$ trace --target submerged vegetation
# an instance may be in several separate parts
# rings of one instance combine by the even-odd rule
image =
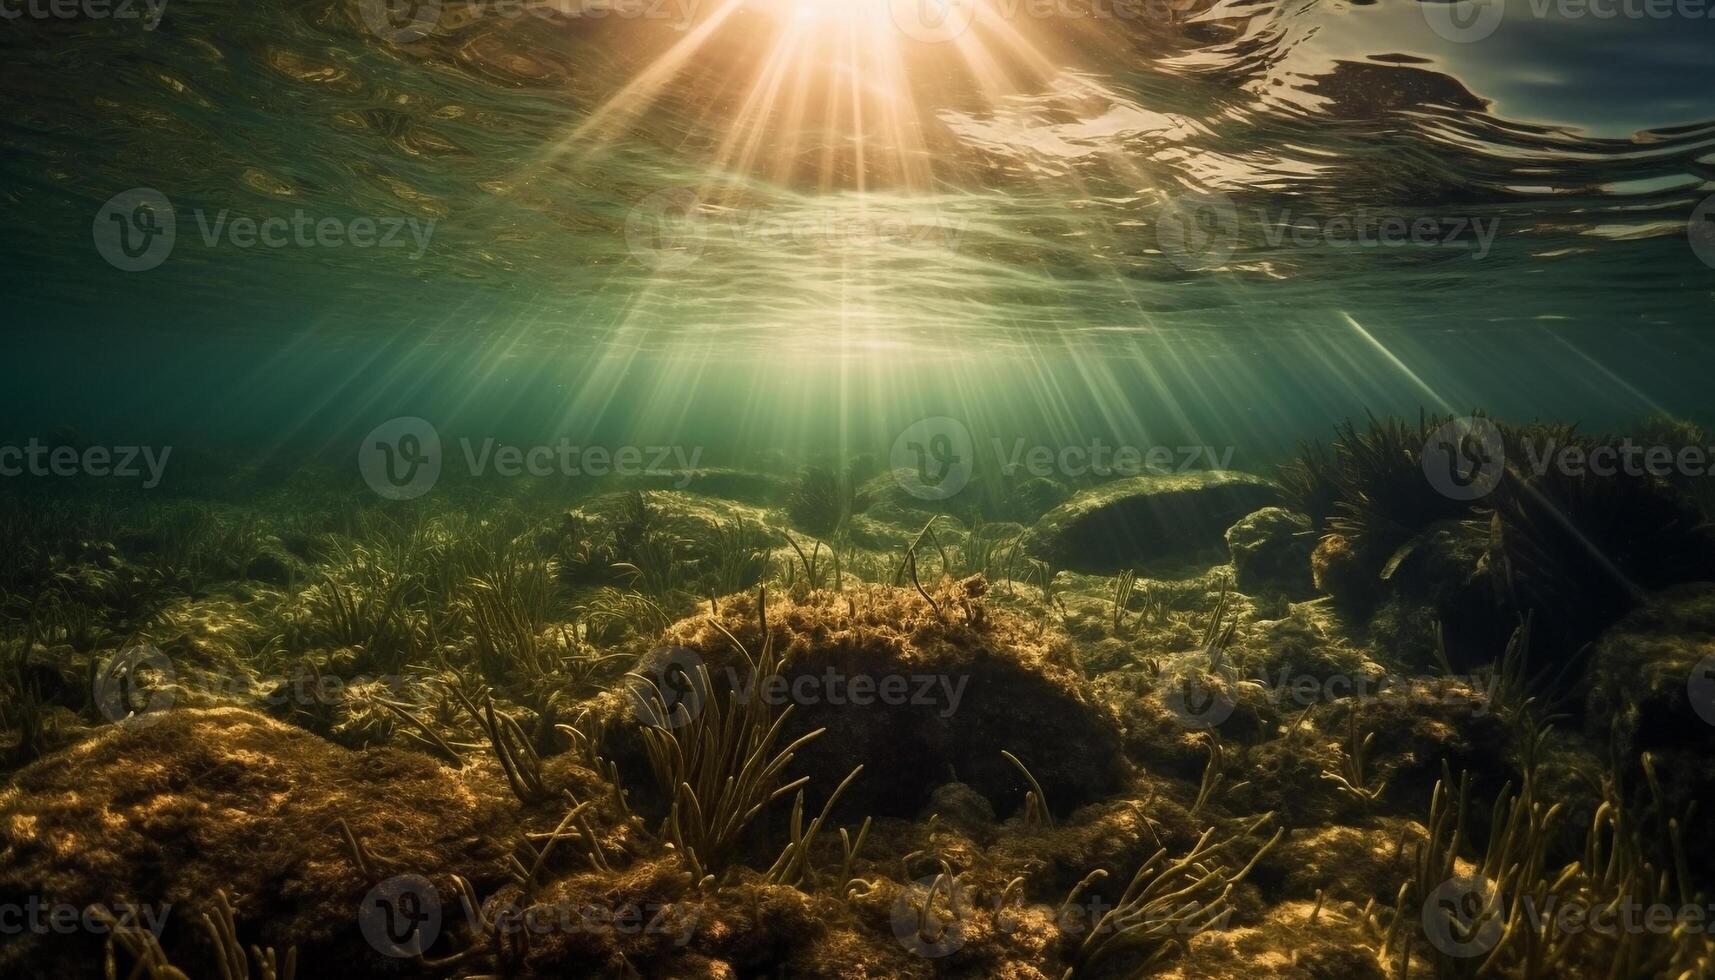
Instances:
[[[1685,677],[1638,665],[1696,662],[1693,623],[1715,622],[1701,584],[1715,579],[1706,510],[1691,486],[1663,478],[1574,476],[1527,465],[1547,444],[1590,452],[1615,441],[1559,426],[1498,424],[1509,465],[1486,495],[1454,500],[1425,479],[1424,446],[1447,419],[1347,424],[1282,471],[1278,497],[1222,559],[1193,540],[1100,575],[1040,544],[1041,526],[874,502],[859,465],[808,470],[770,503],[623,486],[568,502],[543,495],[389,502],[331,494],[238,501],[7,498],[0,506],[0,541],[15,558],[0,574],[0,726],[9,781],[0,792],[0,901],[32,894],[118,922],[118,903],[159,901],[183,910],[163,931],[20,939],[0,952],[0,973],[290,977],[308,963],[409,976],[908,975],[1323,977],[1705,977],[1711,942],[1688,922],[1715,882],[1701,847],[1714,727],[1686,725]],[[444,926],[409,956],[389,954],[362,925],[375,889],[408,878]],[[1649,932],[1563,928],[1552,909],[1614,910],[1630,904],[1678,910],[1669,928]],[[1221,490],[1172,483],[1175,507]]]

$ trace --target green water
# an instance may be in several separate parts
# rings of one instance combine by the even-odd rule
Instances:
[[[16,441],[69,426],[84,440],[188,445],[254,458],[346,454],[363,433],[395,416],[421,416],[448,433],[529,444],[560,440],[701,447],[709,466],[886,452],[903,429],[926,416],[956,417],[987,443],[1229,446],[1253,470],[1345,416],[1474,409],[1617,429],[1656,412],[1715,419],[1702,369],[1715,275],[1688,240],[1687,221],[1710,189],[1715,116],[1706,87],[1708,19],[1575,19],[1518,7],[1480,44],[1449,41],[1414,4],[1188,5],[1163,18],[1027,23],[1029,58],[987,37],[1004,84],[982,80],[939,46],[898,42],[896,83],[861,59],[784,76],[781,114],[746,117],[750,86],[784,30],[769,10],[746,7],[633,105],[626,97],[687,36],[678,23],[637,17],[513,17],[492,6],[406,43],[367,30],[363,5],[183,2],[164,7],[158,23],[14,18],[1,41],[9,64],[3,164],[9,352],[3,371],[5,436]],[[169,203],[177,235],[158,266],[127,272],[107,259],[141,188]],[[909,124],[852,123],[840,87],[894,87]],[[1376,247],[1353,243],[1360,229],[1433,220],[1424,240]],[[1174,224],[1187,200],[1226,207]]]

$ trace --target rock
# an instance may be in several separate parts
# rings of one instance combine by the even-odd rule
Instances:
[[[997,818],[993,807],[985,797],[967,784],[956,782],[950,782],[937,787],[931,793],[928,805],[920,815],[920,819],[927,820],[933,815],[963,830],[979,834],[992,830]]]
[[[386,873],[461,874],[475,881],[504,881],[506,855],[518,831],[516,801],[491,766],[452,770],[421,754],[388,750],[349,752],[294,728],[241,709],[170,710],[124,725],[109,726],[81,744],[22,768],[0,791],[0,905],[31,900],[82,909],[93,903],[170,906],[173,920],[191,922],[217,889],[226,889],[263,945],[337,948],[354,959],[380,960],[352,926],[354,907],[374,882],[359,873],[333,821],[342,817],[365,845],[386,859]],[[101,960],[100,938],[25,935],[0,946],[0,975],[73,976]],[[206,960],[206,945],[192,928],[179,927],[162,937],[176,962],[192,964]]]
[[[615,563],[628,563],[648,573],[665,573],[661,562],[670,561],[677,581],[712,580],[730,555],[728,550],[742,526],[745,548],[766,552],[787,546],[786,536],[773,526],[762,508],[683,491],[616,492],[595,497],[566,513],[544,544],[559,554],[562,576],[581,583],[612,581]],[[754,574],[737,586],[748,587],[764,570],[764,562],[755,558],[746,563]],[[800,544],[809,549],[810,541],[800,538]]]
[[[1317,590],[1330,596],[1343,607],[1349,609],[1362,608],[1372,601],[1378,585],[1348,537],[1338,534],[1327,534],[1316,544],[1311,556],[1312,581]]]
[[[1665,810],[1660,819],[1682,818],[1687,803],[1715,799],[1715,583],[1695,583],[1676,587],[1658,595],[1608,629],[1593,646],[1588,666],[1585,724],[1587,733],[1605,745],[1611,737],[1622,785],[1629,789],[1634,806],[1647,806],[1651,797],[1641,759],[1647,753],[1652,759]],[[1685,840],[1691,867],[1703,870],[1700,887],[1715,885],[1715,839],[1706,833],[1686,833]]]
[[[1032,477],[1022,481],[1008,489],[1001,504],[1009,517],[1025,523],[1034,523],[1049,511],[1065,502],[1071,495],[1071,491],[1060,483],[1045,477]]]
[[[992,803],[995,812],[1012,813],[1020,807],[1029,786],[1001,752],[1008,749],[1028,766],[1057,814],[1115,791],[1128,773],[1112,713],[1095,698],[1070,641],[984,604],[985,582],[975,577],[935,589],[939,615],[915,590],[876,586],[810,594],[801,602],[771,600],[767,616],[780,674],[763,685],[764,695],[779,708],[793,707],[780,744],[819,728],[827,731],[800,750],[788,774],[811,776],[806,804],[815,808],[858,763],[866,769],[841,800],[840,813],[911,818],[928,806],[933,789],[956,778]],[[684,620],[665,633],[662,648],[645,657],[636,670],[645,676],[672,677],[667,665],[691,660],[707,665],[718,696],[746,678],[746,660],[705,616]],[[637,727],[628,694],[612,692],[597,699],[593,712],[609,721],[608,744],[627,779],[648,778],[649,768],[637,749]],[[762,648],[755,597],[735,596],[721,604],[720,623],[753,654]]]
[[[1262,478],[1231,471],[1206,471],[1163,476],[1136,476],[1083,491],[1041,517],[1026,540],[1030,553],[1059,567],[1082,571],[1111,572],[1144,563],[1222,547],[1224,532],[1243,516],[1279,502],[1279,488]]]
[[[1311,572],[1311,554],[1315,546],[1309,517],[1278,507],[1268,507],[1246,516],[1227,530],[1225,536],[1235,573],[1235,585],[1246,593],[1271,592],[1282,593],[1294,598],[1307,598],[1316,592]]]
[[[1487,569],[1489,530],[1473,522],[1442,521],[1428,527],[1395,552],[1380,572],[1380,601],[1370,620],[1371,641],[1377,649],[1386,650],[1396,659],[1392,665],[1423,669],[1436,663],[1435,634],[1439,623],[1452,667],[1462,672],[1492,661],[1502,652],[1507,637],[1518,623],[1500,605]]]
[[[658,472],[615,478],[613,485],[623,487],[624,491],[686,492],[759,506],[770,506],[783,500],[791,487],[790,481],[775,474],[738,469],[713,467],[684,471]]]
[[[1507,781],[1517,785],[1518,773],[1509,756],[1516,727],[1512,718],[1497,711],[1486,692],[1455,678],[1413,678],[1392,681],[1378,691],[1365,692],[1329,714],[1321,729],[1346,743],[1350,713],[1355,713],[1358,738],[1374,733],[1365,780],[1372,786],[1386,783],[1382,799],[1394,812],[1427,813],[1435,783],[1442,778],[1444,764],[1457,777],[1463,770],[1472,772],[1473,800],[1493,799]]]

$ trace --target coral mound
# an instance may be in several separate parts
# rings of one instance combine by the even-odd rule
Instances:
[[[351,927],[358,900],[371,884],[356,869],[335,822],[342,817],[358,838],[398,867],[457,870],[474,879],[498,877],[504,855],[490,841],[506,838],[509,827],[507,791],[486,769],[453,772],[421,754],[390,750],[348,751],[300,730],[240,709],[172,710],[106,729],[94,738],[18,772],[0,793],[0,902],[83,908],[91,904],[169,907],[171,916],[188,924],[220,888],[264,925],[264,942],[280,946],[356,937]],[[0,947],[0,975],[74,976],[101,956],[99,936],[25,935]],[[164,942],[194,941],[194,928],[169,928]]]
[[[1061,812],[1115,792],[1127,773],[1111,712],[1095,698],[1068,640],[985,605],[986,584],[977,577],[943,584],[929,599],[908,588],[875,587],[811,593],[803,601],[769,600],[766,621],[781,669],[759,687],[762,696],[792,709],[783,740],[825,727],[826,732],[799,752],[793,775],[810,775],[812,801],[829,791],[859,763],[866,769],[841,800],[844,813],[913,817],[926,805],[935,786],[957,779],[977,790],[1003,815],[1020,808],[1030,787],[1016,766],[1001,754],[1008,750],[1030,768],[1054,810]],[[657,678],[691,657],[707,666],[717,692],[743,685],[749,664],[732,640],[755,652],[763,646],[756,597],[736,596],[722,602],[718,615],[687,618],[665,633],[662,647],[644,658],[637,673]],[[619,708],[624,696],[609,695],[608,710]]]

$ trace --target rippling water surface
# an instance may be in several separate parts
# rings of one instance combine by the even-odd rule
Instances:
[[[255,336],[269,345],[482,345],[516,357],[675,356],[722,360],[862,357],[1139,355],[1158,367],[1289,343],[1304,374],[1373,376],[1370,360],[1402,371],[1379,382],[1409,401],[1452,377],[1483,377],[1483,393],[1505,395],[1529,357],[1573,366],[1619,391],[1648,396],[1702,353],[1715,275],[1688,242],[1687,220],[1715,187],[1715,98],[1708,85],[1715,20],[1568,17],[1519,0],[1481,40],[1457,40],[1465,10],[1411,1],[1062,4],[1060,16],[1033,17],[997,0],[955,41],[902,35],[889,5],[671,0],[597,16],[598,8],[429,7],[434,29],[421,36],[402,12],[356,2],[169,0],[152,31],[136,21],[15,19],[5,27],[4,232],[14,244],[4,276],[27,328],[161,338],[149,351],[170,361],[198,342]],[[144,273],[119,271],[100,252],[104,201],[138,187],[170,200],[178,232],[169,260]],[[297,217],[402,228],[392,248],[237,246],[229,222]],[[1373,247],[1358,240],[1392,232],[1419,240]],[[1407,346],[1435,364],[1401,363]],[[1636,371],[1610,378],[1628,352]]]

